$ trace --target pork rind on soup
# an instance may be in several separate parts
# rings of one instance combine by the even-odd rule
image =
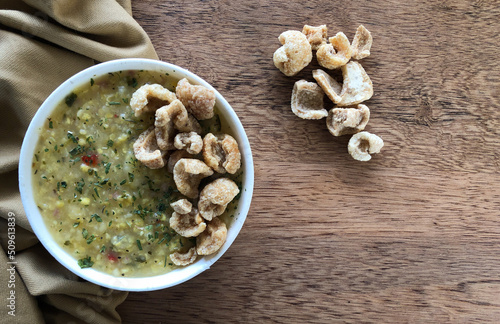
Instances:
[[[168,158],[167,166],[167,170],[169,173],[173,173],[174,167],[175,165],[180,159],[185,158],[194,158],[194,156],[186,151],[184,150],[177,150],[172,152]]]
[[[324,107],[323,99],[324,97],[324,93],[320,86],[315,83],[303,80],[299,80],[294,85],[291,100],[291,108],[294,114],[303,119],[320,119],[325,117],[328,115],[328,111]]]
[[[291,76],[295,75],[308,65],[312,59],[312,48],[306,36],[302,32],[290,30],[282,33],[278,38],[282,46],[276,50],[273,56],[273,60],[276,67],[287,76]]]
[[[187,252],[183,253],[181,253],[177,251],[169,255],[170,258],[175,265],[180,266],[185,266],[194,263],[197,257],[196,247],[191,247]]]
[[[191,85],[187,79],[183,78],[178,83],[176,87],[176,93],[177,97],[184,105],[189,112],[194,115],[195,118],[199,120],[204,120],[212,118],[214,115],[214,108],[216,100],[216,96],[214,91],[203,86],[199,85]]]
[[[226,209],[227,205],[233,200],[240,191],[235,182],[227,178],[218,178],[204,187],[200,194],[198,205],[201,216],[205,219],[209,221],[218,216],[222,215]]]
[[[364,130],[369,120],[370,115],[370,111],[368,107],[362,104],[358,104],[357,108],[335,108],[330,110],[326,121],[327,127],[330,133],[335,136],[339,136],[349,134],[354,134]]]
[[[316,56],[319,64],[324,67],[328,69],[336,69],[341,67],[345,65],[351,59],[352,51],[350,43],[347,37],[344,33],[340,32],[333,37],[329,38],[330,43],[326,43],[320,46],[316,52]]]
[[[361,24],[357,29],[352,44],[352,58],[359,60],[369,56],[370,55],[370,51],[372,44],[373,39],[371,33]]]
[[[147,112],[154,112],[161,107],[169,104],[176,99],[176,95],[167,89],[162,86],[158,84],[147,84],[142,86],[134,92],[130,101],[130,105],[133,110],[136,117],[137,117]]]
[[[173,171],[174,181],[180,193],[184,195],[189,198],[197,198],[199,192],[198,188],[200,183],[203,178],[213,175],[213,170],[202,161],[195,159],[185,158],[181,158],[175,165]]]
[[[241,165],[241,155],[239,150],[237,141],[231,136],[227,134],[220,134],[216,135],[209,133],[203,138],[203,157],[206,164],[218,173],[227,173],[233,174],[237,172]]]
[[[200,153],[203,147],[203,140],[200,135],[195,132],[191,132],[187,133],[180,133],[175,136],[174,141],[174,145],[176,149],[181,150],[186,150],[190,154],[196,155],[196,154]]]
[[[191,212],[192,208],[192,203],[190,202],[186,199],[181,199],[174,202],[169,205],[173,208],[174,212],[176,212],[180,214],[187,214]]]
[[[379,153],[382,148],[384,144],[383,140],[378,136],[365,131],[361,132],[353,135],[348,144],[348,151],[351,156],[356,160],[361,161],[368,161],[372,158],[370,154]]]
[[[180,100],[177,99],[168,105],[156,110],[155,119],[155,132],[157,139],[158,146],[164,150],[171,150],[175,149],[174,142],[174,138],[178,130],[185,131],[201,131],[201,127],[195,119],[190,117],[186,109]]]
[[[201,216],[199,212],[196,208],[192,208],[190,212],[185,214],[181,214],[177,212],[173,212],[169,222],[170,227],[176,231],[180,235],[184,237],[195,237],[202,233],[206,229],[206,224]]]
[[[360,63],[352,61],[342,67],[343,81],[341,96],[341,101],[337,103],[340,106],[346,106],[355,105],[371,98],[373,94],[373,85],[371,80]]]
[[[162,150],[158,147],[155,134],[155,130],[153,126],[151,126],[145,131],[139,135],[138,139],[134,142],[133,147],[135,157],[142,163],[147,167],[153,169],[157,169],[161,168],[165,166],[167,155],[167,151]]]
[[[227,228],[224,222],[223,222],[217,217],[209,222],[205,231],[196,237],[196,247],[198,255],[209,255],[214,253],[218,251],[222,246],[225,242],[227,237]]]
[[[302,33],[305,35],[311,46],[312,50],[317,50],[321,45],[326,43],[327,41],[327,26],[325,25],[315,26],[305,25],[303,28]]]

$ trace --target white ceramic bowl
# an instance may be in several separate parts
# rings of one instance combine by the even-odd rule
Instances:
[[[23,205],[30,224],[37,237],[48,251],[65,267],[80,277],[96,284],[113,289],[129,291],[148,291],[161,289],[177,285],[194,277],[207,269],[223,255],[233,242],[240,231],[248,213],[253,192],[254,176],[253,161],[249,142],[243,127],[235,112],[221,94],[205,81],[196,75],[178,66],[160,61],[144,59],[121,59],[98,64],[80,72],[70,78],[58,87],[45,101],[35,115],[29,126],[21,148],[19,168],[19,186]],[[116,277],[90,268],[81,269],[74,258],[55,242],[44,222],[35,202],[33,194],[32,177],[32,162],[39,135],[39,131],[56,106],[74,89],[88,82],[89,78],[95,78],[110,72],[122,71],[124,70],[151,70],[168,73],[172,76],[180,79],[185,77],[193,84],[199,84],[214,90],[217,98],[216,104],[233,131],[242,155],[242,167],[244,171],[242,182],[241,196],[233,222],[228,229],[226,242],[216,254],[200,258],[193,264],[158,276],[135,278]]]

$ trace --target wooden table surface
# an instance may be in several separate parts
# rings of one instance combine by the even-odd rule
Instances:
[[[192,323],[197,322],[242,323],[329,323],[333,322],[464,323],[500,321],[500,66],[500,7],[498,1],[451,1],[433,0],[409,2],[400,0],[342,1],[252,1],[210,0],[160,1],[133,1],[134,17],[150,36],[161,59],[187,68],[211,83],[227,99],[239,116],[249,137],[255,163],[255,189],[251,208],[244,227],[233,245],[212,268],[193,279],[174,288],[145,293],[132,293],[118,309],[125,323]],[[351,40],[358,25],[363,24],[372,32],[374,40],[370,57],[361,61],[374,84],[374,96],[366,103],[372,111],[367,130],[381,136],[385,143],[383,151],[367,163],[354,161],[347,152],[348,136],[337,138],[330,135],[323,121],[300,120],[289,108],[293,83],[301,78],[313,82],[311,70],[318,67],[316,60],[295,77],[286,77],[273,66],[272,54],[280,45],[277,38],[281,32],[292,29],[301,30],[304,24],[314,25],[327,24],[330,37],[342,30]]]

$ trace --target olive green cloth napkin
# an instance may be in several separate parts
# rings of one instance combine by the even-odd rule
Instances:
[[[0,281],[1,301],[0,322],[5,323],[103,323],[116,323],[122,321],[115,309],[127,296],[126,292],[115,291],[94,285],[79,278],[64,268],[43,248],[34,235],[25,215],[19,195],[17,169],[21,144],[30,121],[41,104],[52,91],[70,76],[96,63],[113,59],[129,57],[158,58],[147,35],[132,17],[130,0],[0,0],[0,109],[2,113],[0,125],[0,243],[3,251],[0,255]],[[15,239],[12,230],[8,233],[9,228],[15,228]]]

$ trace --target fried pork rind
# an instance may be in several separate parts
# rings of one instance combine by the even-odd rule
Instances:
[[[306,36],[300,31],[284,31],[278,38],[282,46],[276,50],[273,56],[273,60],[276,67],[287,76],[291,76],[295,75],[308,65],[312,59],[312,49]]]
[[[196,260],[197,256],[196,247],[192,247],[192,248],[187,251],[189,252],[183,253],[175,252],[169,255],[170,258],[175,265],[180,266],[185,266],[191,264]]]
[[[133,146],[134,152],[135,157],[142,163],[149,168],[154,169],[158,169],[163,167],[166,163],[166,159],[167,151],[162,150],[158,147],[155,134],[154,127],[152,126],[145,131],[139,135],[138,139],[134,142]]]
[[[321,45],[327,42],[327,27],[326,25],[314,26],[305,25],[303,28],[302,33],[305,35],[311,46],[312,50],[317,50],[320,46]]]
[[[162,107],[156,111],[155,122],[155,131],[157,139],[158,146],[164,150],[172,150],[176,148],[173,143],[176,130],[174,126],[175,122],[179,122],[181,120],[186,120],[188,117],[186,109],[180,101],[176,99],[170,104],[166,106]]]
[[[209,222],[205,231],[199,235],[196,239],[196,246],[198,255],[209,255],[214,253],[218,251],[222,246],[225,242],[227,237],[227,228],[224,222],[222,222],[219,218],[215,218]]]
[[[354,135],[353,135],[348,144],[348,151],[351,156],[356,160],[361,161],[368,161],[372,158],[370,154],[379,153],[382,148],[384,144],[383,140],[378,136],[365,131],[363,131]]]
[[[332,102],[337,103],[342,99],[340,95],[342,91],[342,85],[333,78],[323,70],[318,69],[313,71],[313,77],[321,87],[324,92],[329,98]]]
[[[170,204],[170,205],[176,213],[181,214],[187,214],[191,212],[192,208],[192,203],[190,202],[186,199],[181,199],[174,202]]]
[[[209,176],[213,175],[213,170],[202,161],[195,159],[185,158],[181,158],[175,165],[173,171],[174,181],[180,193],[184,195],[189,198],[196,198],[198,195],[198,187],[202,179]]]
[[[368,107],[362,104],[358,104],[357,108],[335,108],[330,110],[326,121],[328,130],[331,134],[335,136],[339,136],[349,134],[354,134],[359,132],[363,130],[368,122],[370,115],[370,111]]]
[[[359,60],[369,56],[372,43],[373,39],[371,33],[361,24],[357,29],[357,30],[352,43],[352,58]]]
[[[241,155],[236,141],[232,136],[225,134],[220,134],[216,135],[209,133],[203,138],[203,157],[206,164],[218,173],[227,173],[233,174],[237,172],[241,165]]]
[[[325,117],[328,115],[328,111],[324,108],[323,101],[324,93],[320,86],[315,83],[303,80],[299,80],[294,85],[291,100],[291,108],[293,113],[299,117],[305,119],[320,119]]]
[[[200,153],[203,147],[203,140],[200,135],[195,132],[190,132],[188,133],[180,133],[175,136],[174,141],[174,146],[179,150],[186,150],[190,154],[196,155],[196,154]]]
[[[175,151],[169,156],[167,164],[167,169],[169,173],[173,173],[174,167],[175,165],[180,159],[185,158],[193,158],[193,155],[192,155],[187,152],[183,150],[179,150]]]
[[[218,216],[222,215],[226,209],[227,205],[233,200],[240,191],[235,182],[227,178],[219,178],[204,187],[200,194],[198,205],[201,216],[205,219],[209,221]]]
[[[195,118],[199,120],[204,120],[212,118],[214,115],[214,108],[216,100],[216,96],[214,91],[203,86],[199,85],[191,85],[187,79],[183,78],[178,83],[176,87],[176,93],[177,97],[184,105],[189,112],[194,115]]]
[[[182,214],[175,212],[173,212],[169,222],[170,227],[176,231],[180,235],[184,237],[195,237],[202,233],[206,229],[206,224],[196,208],[192,208],[190,212],[186,214]]]
[[[201,126],[198,121],[192,114],[188,113],[188,117],[189,118],[180,120],[175,124],[175,128],[180,132],[188,133],[190,132],[194,132],[200,134],[201,134],[202,130]]]
[[[313,76],[323,90],[332,101],[333,102],[342,107],[355,105],[371,98],[373,94],[373,84],[363,67],[357,62],[350,62],[341,67],[343,78],[343,85],[340,84],[323,70],[313,70]]]
[[[318,62],[320,65],[328,69],[336,69],[341,67],[345,65],[350,60],[352,52],[351,46],[347,37],[344,33],[340,32],[333,37],[330,37],[329,40],[330,43],[326,43],[320,46],[317,51],[316,54]]]
[[[180,100],[176,99],[169,104],[156,110],[155,121],[155,132],[157,139],[158,146],[163,150],[170,150],[175,149],[174,142],[174,137],[177,131],[177,130],[186,131],[198,130],[201,131],[201,127],[195,119],[190,117],[186,109]]]
[[[359,62],[351,61],[341,68],[342,69],[343,79],[342,91],[340,95],[342,99],[336,104],[339,106],[349,106],[358,104],[371,98],[373,94],[373,85],[371,80]]]
[[[135,116],[137,117],[147,112],[154,112],[159,108],[168,104],[169,104],[176,99],[176,95],[167,89],[162,86],[158,84],[147,84],[142,86],[134,92],[130,101],[130,105],[133,110],[134,108]]]

